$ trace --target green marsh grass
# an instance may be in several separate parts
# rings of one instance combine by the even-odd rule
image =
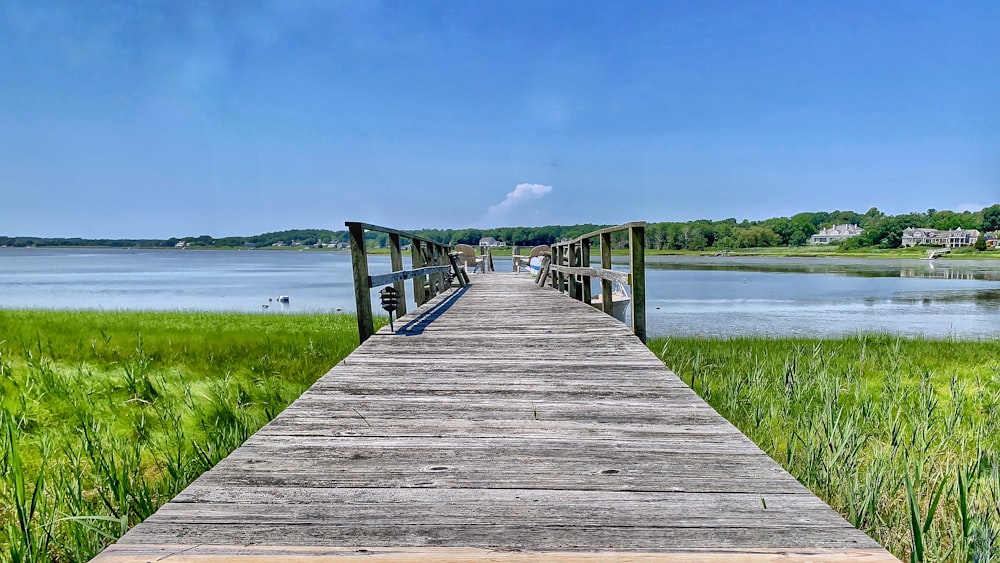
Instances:
[[[1000,561],[1000,341],[963,341],[902,338],[886,335],[864,334],[830,340],[747,338],[720,339],[678,338],[650,340],[650,348],[701,396],[798,479],[855,525],[902,559],[912,561]]]
[[[354,316],[317,314],[301,315],[179,312],[120,312],[0,310],[0,561],[86,561],[179,492],[196,477],[213,466],[280,411],[358,345]]]

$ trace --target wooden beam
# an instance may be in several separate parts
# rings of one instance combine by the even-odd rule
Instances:
[[[580,266],[583,268],[591,268],[591,258],[590,254],[591,244],[591,239],[582,239],[580,249]],[[581,273],[582,279],[582,301],[591,305],[592,299],[591,275],[585,273]]]
[[[355,295],[359,338],[360,343],[364,343],[374,332],[373,316],[370,299],[370,289],[366,249],[363,226],[359,224],[348,224],[349,232]]]
[[[635,227],[646,227],[646,221],[641,221],[639,222],[631,222],[590,232],[580,236],[572,240],[553,244],[552,247],[563,246],[577,243],[584,239],[595,238],[604,234],[611,234],[617,232],[625,231]]]
[[[601,266],[602,270],[611,270],[612,265],[611,232],[600,233],[601,261]],[[613,291],[612,284],[612,280],[601,276],[602,300],[602,308],[605,313],[609,315],[613,315],[613,308],[612,295]]]
[[[413,240],[411,246],[411,266],[414,270],[421,269],[425,264],[421,247],[424,243],[418,240]],[[417,306],[423,305],[428,299],[424,287],[424,277],[422,275],[413,277],[413,289],[415,302]]]
[[[427,275],[431,275],[438,276],[452,269],[450,265],[441,265],[439,266],[428,266],[412,270],[406,270],[377,275],[373,276],[369,276],[369,283],[372,288],[404,281]]]
[[[403,264],[400,241],[400,235],[397,233],[389,233],[391,261],[391,267],[394,272],[403,271]],[[398,304],[396,310],[397,318],[406,314],[406,300],[405,285],[401,279],[393,284],[398,296]]]
[[[568,285],[568,293],[570,297],[577,300],[581,297],[579,284],[575,272],[571,273],[565,269],[561,271],[567,275]],[[578,261],[578,244],[571,244],[566,247],[567,253],[567,265],[574,270],[579,266]]]
[[[395,234],[413,241],[417,241],[418,240],[430,244],[440,244],[433,240],[405,231],[382,226],[358,222],[345,222],[345,224],[349,229],[352,225],[359,226],[365,230],[379,232],[387,234]]]
[[[634,334],[644,343],[646,342],[646,313],[645,309],[646,297],[645,292],[644,247],[645,241],[644,224],[634,226],[629,229],[630,253],[630,269],[632,280],[632,291],[631,308],[632,326]]]
[[[630,273],[613,270],[606,270],[601,268],[583,267],[557,266],[552,266],[552,270],[569,275],[582,275],[605,280],[616,280],[631,286],[631,275]]]

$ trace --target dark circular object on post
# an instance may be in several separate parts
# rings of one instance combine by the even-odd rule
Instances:
[[[397,309],[399,302],[399,296],[397,290],[391,286],[386,286],[379,292],[382,308],[387,311],[394,311]]]

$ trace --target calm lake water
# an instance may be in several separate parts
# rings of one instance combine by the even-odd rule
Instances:
[[[743,334],[831,336],[864,330],[958,338],[1000,337],[1000,261],[956,261],[824,259],[649,257],[647,261],[647,325],[650,335],[695,335],[718,336]],[[235,310],[273,314],[283,311],[354,311],[350,257],[346,252],[290,251],[94,250],[0,248],[0,308]],[[370,257],[371,274],[389,272],[388,256]],[[509,271],[509,261],[495,260],[498,271]],[[276,304],[279,294],[291,297],[288,305]]]

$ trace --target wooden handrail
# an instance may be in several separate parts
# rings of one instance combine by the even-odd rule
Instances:
[[[465,287],[469,281],[465,271],[458,266],[455,254],[451,252],[450,246],[401,230],[358,222],[345,222],[349,232],[354,281],[359,339],[361,344],[374,334],[374,320],[370,298],[370,290],[377,286],[392,284],[398,296],[396,311],[397,316],[406,315],[406,297],[404,280],[413,279],[414,300],[419,307],[445,289],[444,273],[452,271],[460,286]],[[364,236],[366,230],[389,234],[392,273],[370,276],[368,272],[367,249]],[[407,238],[411,240],[412,265],[410,270],[403,270],[401,238]]]
[[[551,245],[552,250],[547,264],[543,264],[543,269],[539,277],[539,284],[550,283],[552,287],[566,292],[575,299],[591,304],[591,278],[601,279],[601,306],[604,312],[610,315],[613,311],[612,292],[612,282],[618,280],[631,286],[632,294],[630,303],[632,330],[642,341],[646,341],[644,246],[645,222],[632,222],[621,225],[597,230],[568,241],[564,241]],[[619,272],[611,269],[611,235],[618,232],[629,232],[629,273]],[[600,238],[601,268],[590,268],[590,251],[592,238]]]

